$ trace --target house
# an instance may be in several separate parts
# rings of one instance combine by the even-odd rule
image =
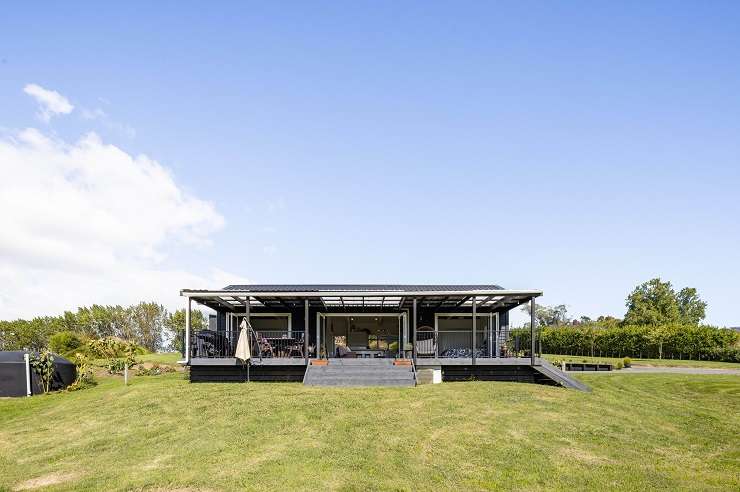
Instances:
[[[525,303],[534,303],[542,290],[508,290],[496,285],[345,285],[231,285],[219,290],[182,290],[181,295],[186,298],[186,323],[184,364],[189,365],[190,381],[303,381],[308,384],[348,385],[416,383],[421,373],[431,369],[445,381],[478,379],[484,380],[522,381],[576,386],[580,384],[541,359],[536,352],[536,335],[533,330],[525,347],[524,340],[509,336],[509,312]],[[190,313],[194,302],[216,311],[215,323],[209,323],[209,329],[194,332],[190,325]],[[246,365],[234,355],[243,320],[247,321],[252,358]]]

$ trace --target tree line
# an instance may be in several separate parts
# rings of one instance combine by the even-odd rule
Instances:
[[[593,322],[593,324],[544,327],[537,329],[536,342],[540,351],[544,353],[565,355],[646,358],[708,360],[740,362],[740,335],[733,330],[703,325],[625,325],[605,327]],[[509,345],[514,347],[514,341],[518,336],[520,347],[530,347],[530,329],[524,328],[513,330],[510,334]]]
[[[695,288],[686,287],[679,290],[674,289],[671,283],[654,278],[636,287],[626,298],[627,311],[623,319],[610,316],[601,316],[594,320],[585,316],[569,318],[566,305],[548,306],[536,305],[535,310],[538,348],[545,353],[568,355],[690,359],[740,362],[740,334],[734,330],[699,324],[705,319],[707,303],[701,299]],[[518,338],[521,347],[529,347],[530,339],[528,322],[524,329],[512,330],[511,342]],[[530,305],[522,309],[530,314]]]
[[[80,307],[76,312],[68,311],[59,316],[44,316],[26,320],[0,321],[0,350],[24,350],[40,351],[48,347],[52,336],[62,333],[72,334],[80,338],[91,339],[117,338],[134,343],[146,350],[152,352],[167,350],[182,351],[185,321],[185,309],[169,312],[163,305],[153,302],[141,302],[129,307],[93,305],[89,307]],[[200,310],[192,310],[191,315],[193,328],[200,329],[207,325],[207,318]]]
[[[536,305],[535,310],[535,319],[538,326],[555,326],[588,324],[597,323],[604,326],[631,325],[645,325],[649,326],[664,325],[676,325],[695,326],[705,319],[707,303],[701,299],[696,288],[686,287],[676,292],[671,283],[658,278],[654,278],[637,286],[628,296],[626,300],[627,311],[623,319],[610,316],[599,316],[596,320],[585,316],[577,318],[569,318],[567,306],[563,304],[554,306]],[[532,307],[528,304],[521,309],[529,315]],[[530,325],[526,322],[525,327]]]

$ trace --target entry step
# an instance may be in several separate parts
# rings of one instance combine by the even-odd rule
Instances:
[[[415,386],[416,382],[412,364],[397,364],[391,359],[329,359],[326,363],[318,364],[313,363],[307,367],[303,384],[311,386],[342,386],[346,387],[387,386],[397,386],[402,387]]]

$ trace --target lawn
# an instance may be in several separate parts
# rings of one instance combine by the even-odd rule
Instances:
[[[664,359],[646,359],[632,358],[632,366],[674,367],[718,368],[733,369],[740,369],[740,363],[692,360]],[[556,361],[595,362],[615,364],[619,361],[623,361],[624,358],[578,356],[549,354],[543,354],[543,357],[551,361]]]
[[[144,362],[148,362],[162,364],[175,364],[179,361],[183,359],[183,355],[178,352],[168,352],[164,353],[153,353],[136,356],[137,360]]]
[[[125,388],[119,378],[104,378],[97,387],[72,393],[0,400],[0,490],[49,484],[48,490],[89,490],[402,489],[636,490],[740,490],[740,376],[700,376],[652,374],[616,374],[607,378],[584,374],[578,376],[594,388],[591,393],[528,384],[473,382],[404,388],[330,389],[304,387],[299,384],[190,384],[179,374],[136,378]]]

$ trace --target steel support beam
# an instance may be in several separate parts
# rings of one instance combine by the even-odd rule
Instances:
[[[322,358],[321,349],[322,345],[321,336],[321,313],[317,311],[316,314],[316,358],[320,359]]]
[[[304,348],[305,360],[307,366],[309,363],[309,300],[305,298],[304,303]]]
[[[415,365],[416,364],[417,358],[417,300],[415,297],[412,302],[412,310],[413,322],[412,320],[413,338],[412,355],[413,359]]]
[[[495,295],[491,295],[486,297],[481,301],[480,300],[479,306],[482,307],[486,304],[485,303],[496,297]]]
[[[535,364],[535,349],[536,345],[535,340],[535,327],[536,319],[535,315],[536,311],[536,304],[535,299],[533,296],[530,301],[530,323],[531,345],[531,365],[534,366]]]
[[[472,340],[471,345],[472,349],[471,354],[472,361],[472,365],[476,365],[476,326],[477,322],[476,311],[476,298],[474,295],[472,298]]]
[[[221,298],[220,297],[211,298],[214,300],[220,305],[230,310],[231,311],[233,311],[236,306],[233,305],[227,302]]]
[[[190,341],[191,319],[191,306],[192,302],[190,297],[188,297],[186,302],[185,321],[185,326],[184,341],[185,363],[188,364],[190,363],[190,358],[191,346]]]
[[[500,348],[500,336],[501,338],[500,329],[500,314],[496,312],[495,335],[495,357],[499,359],[501,353]]]
[[[449,296],[445,296],[447,297],[443,297],[440,301],[434,308],[436,311],[436,309],[440,309],[444,304],[445,302],[449,300]]]
[[[487,342],[488,353],[488,357],[491,358],[493,357],[493,342],[492,344],[494,331],[493,322],[493,313],[489,312],[488,324],[487,329],[487,336],[488,344]]]
[[[455,308],[462,306],[463,304],[469,300],[471,299],[469,298],[471,297],[467,296],[463,298],[454,305]]]

